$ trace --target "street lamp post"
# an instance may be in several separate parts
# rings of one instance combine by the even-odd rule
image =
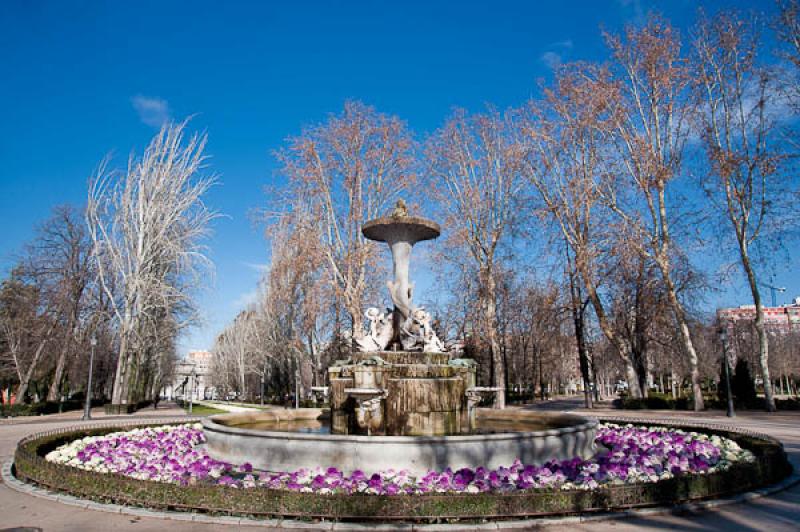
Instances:
[[[300,370],[296,368],[295,375],[295,408],[299,410],[300,404]]]
[[[193,398],[194,392],[196,388],[196,373],[195,368],[193,365],[190,378],[191,378],[190,384],[189,401],[189,414],[191,415],[193,412]]]
[[[90,339],[90,354],[87,385],[84,409],[82,420],[91,420],[91,406],[92,388],[93,366],[94,353],[97,342],[94,333]]]
[[[726,389],[727,401],[727,417],[735,417],[734,406],[730,380],[730,370],[728,357],[727,340],[727,329],[724,324],[720,326],[719,334],[722,345],[723,353],[723,369]]]

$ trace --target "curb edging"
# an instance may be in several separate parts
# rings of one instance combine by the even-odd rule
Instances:
[[[285,519],[271,519],[261,520],[243,517],[227,516],[214,516],[192,512],[160,511],[92,501],[43,489],[19,480],[12,474],[13,458],[3,463],[0,472],[5,485],[17,492],[71,506],[102,512],[180,521],[189,521],[207,524],[242,525],[269,528],[287,528],[311,530],[396,530],[443,530],[503,530],[528,526],[559,525],[599,522],[623,518],[644,517],[711,510],[739,503],[746,503],[775,494],[800,484],[800,473],[796,470],[788,477],[776,484],[726,498],[684,503],[676,506],[635,509],[597,514],[490,522],[491,523],[413,524],[396,523],[382,526],[378,523],[314,522]]]

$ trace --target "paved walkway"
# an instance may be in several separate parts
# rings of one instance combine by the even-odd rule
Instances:
[[[547,530],[633,531],[666,529],[700,531],[730,530],[779,532],[800,530],[800,485],[778,494],[746,503],[733,505],[693,515],[675,516],[671,515],[640,517],[590,523],[573,523],[541,527]],[[22,494],[0,484],[0,532],[11,530],[68,531],[162,531],[168,528],[170,532],[226,530],[255,530],[252,526],[230,525],[216,525],[113,514],[81,509]],[[771,415],[754,412],[740,413],[733,423],[737,426],[773,435],[783,442],[794,466],[800,469],[800,413],[783,412]],[[4,462],[13,455],[16,441],[31,433],[80,423],[81,411],[54,415],[0,421],[0,460]],[[615,415],[628,415],[639,418],[666,419],[684,418],[694,422],[709,421],[725,423],[729,421],[722,412],[706,412],[701,414],[646,411],[623,413],[606,407],[588,413]],[[98,408],[92,412],[97,423],[114,420],[173,419],[177,417],[186,417],[183,411],[173,405],[162,405],[158,410],[146,409],[131,416],[105,416]],[[565,410],[583,412],[581,398],[559,398],[550,403],[525,409]]]

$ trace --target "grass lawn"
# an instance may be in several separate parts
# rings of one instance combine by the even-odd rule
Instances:
[[[205,416],[209,416],[211,415],[229,413],[226,411],[204,405],[194,404],[192,410],[192,415]],[[184,406],[184,410],[189,414],[189,406],[187,402]]]

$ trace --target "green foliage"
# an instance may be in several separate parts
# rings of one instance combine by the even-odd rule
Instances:
[[[152,405],[152,400],[144,400],[136,403],[120,404],[110,404],[112,403],[105,404],[105,413],[108,415],[114,415],[131,414],[137,411]]]
[[[650,392],[648,398],[640,399],[625,396],[613,402],[614,407],[625,410],[656,410],[660,409],[675,410],[693,410],[693,404],[691,398],[683,398],[674,399],[666,394]],[[717,397],[711,396],[705,397],[704,401],[706,409],[727,409],[727,400],[725,395],[721,390]],[[775,402],[777,410],[795,411],[800,409],[800,399],[791,398],[789,399],[776,399]],[[752,398],[747,402],[736,402],[736,409],[756,409],[760,410],[765,408],[763,397]],[[737,396],[734,391],[734,399]],[[724,381],[721,386],[724,387]]]
[[[201,484],[186,486],[138,480],[115,474],[100,474],[45,461],[43,456],[60,445],[78,438],[132,428],[115,426],[78,431],[65,430],[25,439],[18,445],[15,457],[15,474],[20,478],[49,488],[98,501],[163,509],[265,517],[279,516],[300,518],[344,520],[351,519],[395,520],[424,522],[448,520],[530,516],[549,514],[570,514],[587,511],[603,511],[654,504],[671,504],[693,499],[723,496],[777,482],[792,471],[779,442],[720,430],[705,431],[730,438],[754,453],[756,462],[748,464],[737,464],[725,471],[707,475],[681,476],[654,483],[617,486],[587,491],[556,491],[544,489],[517,493],[401,495],[387,496],[301,493],[263,488],[241,490],[227,487]]]
[[[757,398],[755,384],[748,363],[740,357],[737,361],[734,373],[731,382],[731,388],[735,403],[737,407],[752,407],[757,405]]]
[[[28,404],[24,404],[4,405],[0,406],[0,416],[4,417],[31,416],[36,416],[77,410],[84,409],[84,401],[81,399],[70,399],[60,403],[57,401],[50,401]],[[106,401],[96,399],[92,401],[92,407],[102,406]]]
[[[620,399],[615,401],[614,405],[618,408],[629,410],[658,409],[685,410],[692,408],[691,402],[688,398],[680,397],[674,400],[670,395],[651,392],[650,391],[647,398],[634,398],[626,395]]]
[[[795,411],[800,410],[800,399],[796,398],[790,398],[788,399],[776,399],[775,402],[777,410],[788,410]]]

